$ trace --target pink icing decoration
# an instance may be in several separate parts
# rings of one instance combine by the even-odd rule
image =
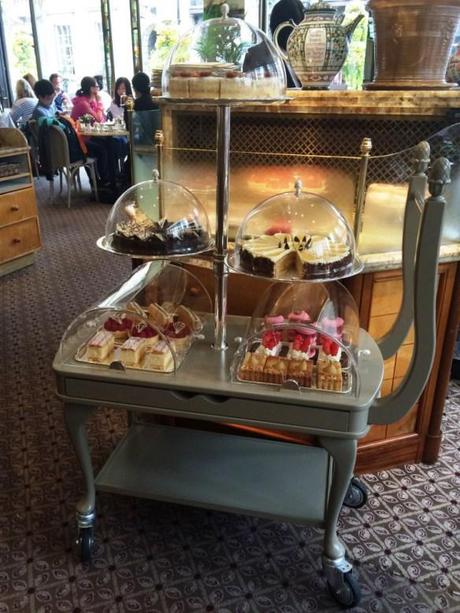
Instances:
[[[278,222],[266,229],[265,234],[268,235],[273,235],[278,233],[289,234],[291,233],[291,222],[281,221],[279,222]]]
[[[264,319],[265,324],[270,326],[275,325],[283,324],[285,320],[283,315],[266,315]]]
[[[291,312],[288,316],[288,320],[293,322],[304,323],[308,322],[310,321],[310,317],[307,312],[303,310],[301,311],[296,311],[298,310]]]

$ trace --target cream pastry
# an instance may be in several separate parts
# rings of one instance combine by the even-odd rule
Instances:
[[[115,345],[115,339],[112,333],[106,330],[100,330],[97,334],[92,337],[87,346],[87,356],[89,360],[101,361],[105,360],[113,350]]]
[[[123,343],[120,349],[120,359],[123,364],[127,366],[135,366],[139,364],[146,348],[146,339],[138,337],[131,337]]]
[[[161,340],[151,347],[148,348],[145,353],[143,365],[145,369],[169,372],[174,369],[174,359],[170,348],[167,342],[163,340]]]

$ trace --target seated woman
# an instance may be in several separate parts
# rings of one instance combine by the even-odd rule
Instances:
[[[114,97],[108,110],[109,111],[113,119],[119,118],[123,119],[124,115],[124,109],[121,105],[121,96],[127,96],[132,97],[133,94],[130,81],[124,77],[119,77],[116,81],[114,91]]]
[[[76,92],[76,96],[72,100],[73,107],[71,112],[71,116],[74,120],[78,120],[82,115],[91,115],[97,123],[101,123],[105,121],[105,117],[102,102],[98,93],[100,91],[96,81],[93,77],[86,76],[81,81],[81,88]]]
[[[16,82],[16,99],[12,106],[10,115],[12,119],[16,124],[20,123],[25,124],[30,119],[37,104],[37,99],[30,85],[25,79],[21,78]]]
[[[96,123],[101,123],[105,121],[105,117],[101,100],[98,94],[99,88],[94,78],[87,76],[81,80],[81,85],[72,101],[73,106],[70,117],[76,121],[84,115],[91,115]],[[115,181],[116,160],[112,159],[111,146],[107,138],[85,137],[85,142],[89,155],[97,159],[97,168],[100,181],[102,185],[113,185]]]

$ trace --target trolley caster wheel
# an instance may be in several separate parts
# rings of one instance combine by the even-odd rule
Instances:
[[[77,541],[77,546],[79,549],[80,558],[82,563],[90,562],[91,558],[92,550],[94,542],[93,528],[80,528]]]
[[[331,595],[338,604],[342,606],[342,608],[347,609],[357,606],[361,598],[361,590],[358,582],[351,571],[342,574],[342,580],[339,585],[332,585],[328,580],[328,588]]]
[[[345,506],[352,508],[358,509],[362,507],[367,503],[368,497],[368,492],[367,488],[364,483],[355,477],[353,477],[350,482],[343,504]]]

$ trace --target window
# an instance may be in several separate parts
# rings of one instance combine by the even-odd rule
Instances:
[[[37,33],[43,77],[48,78],[51,73],[58,72],[62,75],[66,90],[71,98],[79,87],[83,76],[99,74],[105,74],[104,53],[101,25],[101,11],[100,0],[80,0],[76,3],[60,2],[56,0],[34,0]]]
[[[29,5],[27,0],[16,0],[8,2],[2,2],[2,14],[7,52],[8,66],[13,88],[17,79],[21,78],[26,73],[31,73],[37,78],[37,70],[30,15]]]
[[[66,77],[75,74],[72,43],[71,29],[69,25],[55,25],[54,28],[55,32],[56,50],[56,55],[58,63],[59,72],[65,74]]]

